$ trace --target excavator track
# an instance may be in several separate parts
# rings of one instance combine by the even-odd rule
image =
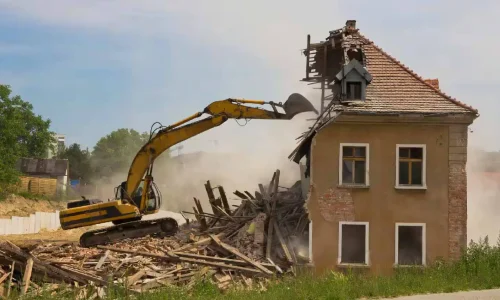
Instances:
[[[150,220],[134,221],[124,223],[100,229],[92,230],[85,233],[80,237],[80,246],[85,248],[92,247],[99,245],[103,245],[130,238],[140,238],[149,235],[172,236],[178,232],[179,225],[175,219],[166,217],[168,218],[162,218]]]

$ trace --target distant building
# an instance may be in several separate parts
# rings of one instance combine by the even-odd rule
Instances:
[[[56,139],[56,143],[52,144],[54,147],[54,151],[53,151],[49,148],[47,151],[47,157],[48,159],[55,158],[56,154],[65,147],[65,135],[61,134],[55,134],[54,136]]]
[[[66,186],[68,182],[69,163],[67,159],[47,159],[25,158],[20,158],[17,163],[17,170],[25,175],[29,176],[45,178],[52,178],[57,179],[57,190],[64,192],[66,191]]]

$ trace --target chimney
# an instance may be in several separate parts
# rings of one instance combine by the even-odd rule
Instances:
[[[436,79],[425,79],[424,81],[428,84],[432,86],[437,89],[439,89],[439,81],[436,77]]]
[[[356,20],[347,20],[346,23],[346,28],[348,32],[351,31],[357,30],[356,29]]]

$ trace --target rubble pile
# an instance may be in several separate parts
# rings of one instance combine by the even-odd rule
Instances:
[[[26,293],[30,287],[34,292],[41,290],[40,283],[50,283],[53,289],[64,283],[79,286],[92,286],[97,288],[90,298],[101,297],[109,283],[118,284],[134,292],[142,292],[167,285],[193,285],[197,279],[204,278],[212,280],[223,290],[232,285],[243,288],[256,288],[265,289],[265,283],[276,275],[295,272],[296,265],[309,261],[301,245],[307,245],[309,221],[305,209],[299,182],[289,189],[279,190],[279,170],[277,170],[268,186],[259,185],[259,190],[254,193],[235,191],[235,195],[241,199],[241,203],[232,210],[222,186],[212,188],[208,180],[205,185],[212,213],[205,212],[199,199],[194,199],[193,212],[183,211],[182,215],[191,214],[197,219],[181,226],[178,234],[172,237],[148,237],[126,240],[93,248],[83,248],[74,243],[66,242],[37,244],[31,247],[22,249],[10,242],[0,242],[0,284],[8,280],[8,291],[0,291],[4,295],[9,293],[12,286],[18,288],[21,293]],[[219,197],[215,197],[214,190],[218,190]]]

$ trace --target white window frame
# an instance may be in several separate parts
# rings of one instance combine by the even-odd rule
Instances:
[[[397,144],[396,147],[396,171],[395,184],[395,188],[400,189],[427,189],[426,178],[426,169],[427,159],[426,148],[426,144]],[[422,148],[423,152],[422,163],[422,185],[400,185],[399,182],[399,157],[400,159],[399,152],[400,148]]]
[[[340,143],[339,152],[339,185],[354,186],[354,187],[359,186],[363,187],[368,186],[370,185],[369,176],[370,154],[370,152],[369,143]],[[349,183],[343,183],[342,179],[343,169],[343,148],[344,146],[351,147],[365,147],[366,149],[365,174],[365,183],[363,184]]]
[[[398,222],[400,223],[395,223],[395,258],[394,265],[397,266],[426,266],[426,223],[404,223]],[[422,265],[399,265],[398,263],[399,255],[398,251],[399,237],[399,227],[403,227],[406,226],[422,227]]]
[[[340,221],[339,224],[338,245],[338,256],[337,261],[338,265],[360,265],[356,263],[344,263],[341,261],[342,255],[342,226],[345,225],[365,225],[365,262],[361,264],[364,265],[368,265],[370,264],[369,257],[369,248],[370,250],[369,243],[369,222],[344,221]]]

